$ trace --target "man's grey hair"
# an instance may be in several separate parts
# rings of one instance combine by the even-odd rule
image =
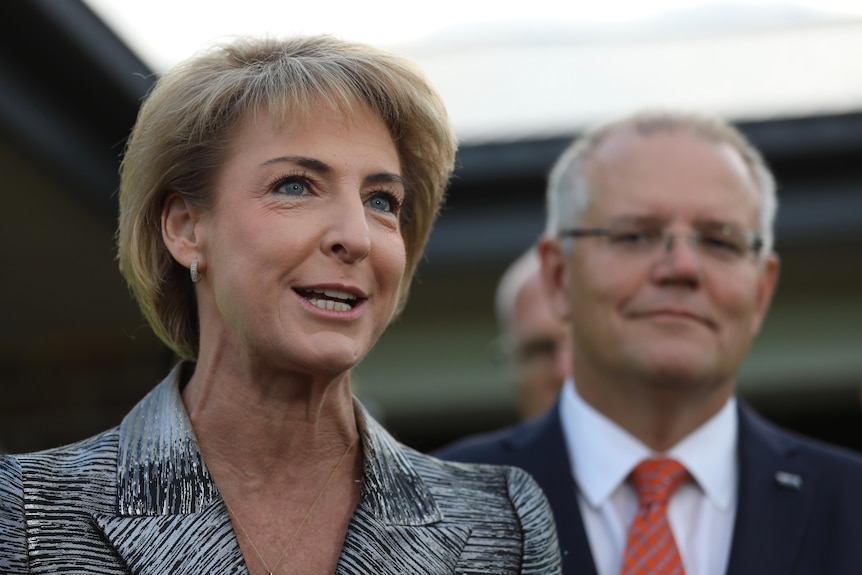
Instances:
[[[712,142],[727,144],[738,153],[750,171],[761,194],[759,212],[760,232],[764,245],[762,255],[772,252],[774,241],[774,223],[778,205],[775,180],[762,156],[739,130],[720,118],[700,113],[662,110],[648,110],[599,125],[585,133],[568,147],[554,164],[549,177],[546,199],[547,216],[545,233],[553,238],[563,230],[578,225],[590,201],[591,193],[589,182],[584,172],[585,165],[593,152],[611,135],[624,130],[632,130],[636,133],[645,136],[661,132],[687,131]]]

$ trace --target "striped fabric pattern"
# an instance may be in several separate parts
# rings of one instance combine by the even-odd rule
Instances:
[[[82,442],[44,452],[0,458],[0,575],[44,574],[248,574],[227,510],[202,458],[179,395],[179,366],[130,412],[119,427]],[[365,464],[361,501],[349,525],[336,573],[340,575],[461,573],[466,574],[560,574],[560,560],[551,512],[541,491],[525,472],[512,468],[443,462],[400,445],[356,403]]]
[[[678,461],[663,457],[643,461],[637,465],[631,475],[630,479],[638,494],[640,502],[639,507],[630,527],[620,575],[685,575],[685,570],[667,516],[667,507],[669,499],[679,486],[688,479],[689,475],[686,469]]]

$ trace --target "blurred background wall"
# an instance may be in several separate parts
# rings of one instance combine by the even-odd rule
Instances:
[[[753,11],[745,25],[710,8],[618,28],[529,24],[453,27],[435,36],[393,46],[419,60],[447,99],[462,144],[448,202],[434,231],[407,308],[356,371],[356,389],[396,436],[424,451],[467,433],[513,423],[517,417],[511,380],[494,344],[493,292],[500,273],[542,232],[545,176],[556,156],[586,125],[642,105],[672,105],[718,112],[735,121],[763,152],[780,182],[777,247],[783,262],[781,283],[768,319],[742,372],[740,393],[769,418],[803,432],[862,450],[862,255],[862,75],[851,73],[862,54],[862,20],[825,17],[795,10]],[[165,375],[174,360],[148,329],[117,271],[113,242],[118,162],[138,105],[155,77],[156,68],[81,0],[8,0],[0,5],[0,276],[0,446],[9,451],[36,450],[80,439],[118,423],[129,408]]]

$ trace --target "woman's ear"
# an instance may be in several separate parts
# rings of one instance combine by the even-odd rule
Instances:
[[[161,228],[163,239],[167,248],[177,262],[189,268],[193,259],[202,259],[202,243],[198,233],[200,210],[176,192],[171,192],[166,198],[161,216]]]

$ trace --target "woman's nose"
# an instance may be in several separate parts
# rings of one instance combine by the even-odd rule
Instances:
[[[358,196],[351,201],[339,202],[332,206],[329,224],[323,239],[323,247],[324,251],[348,263],[360,261],[369,254],[371,246],[371,237],[367,217],[366,208]]]

